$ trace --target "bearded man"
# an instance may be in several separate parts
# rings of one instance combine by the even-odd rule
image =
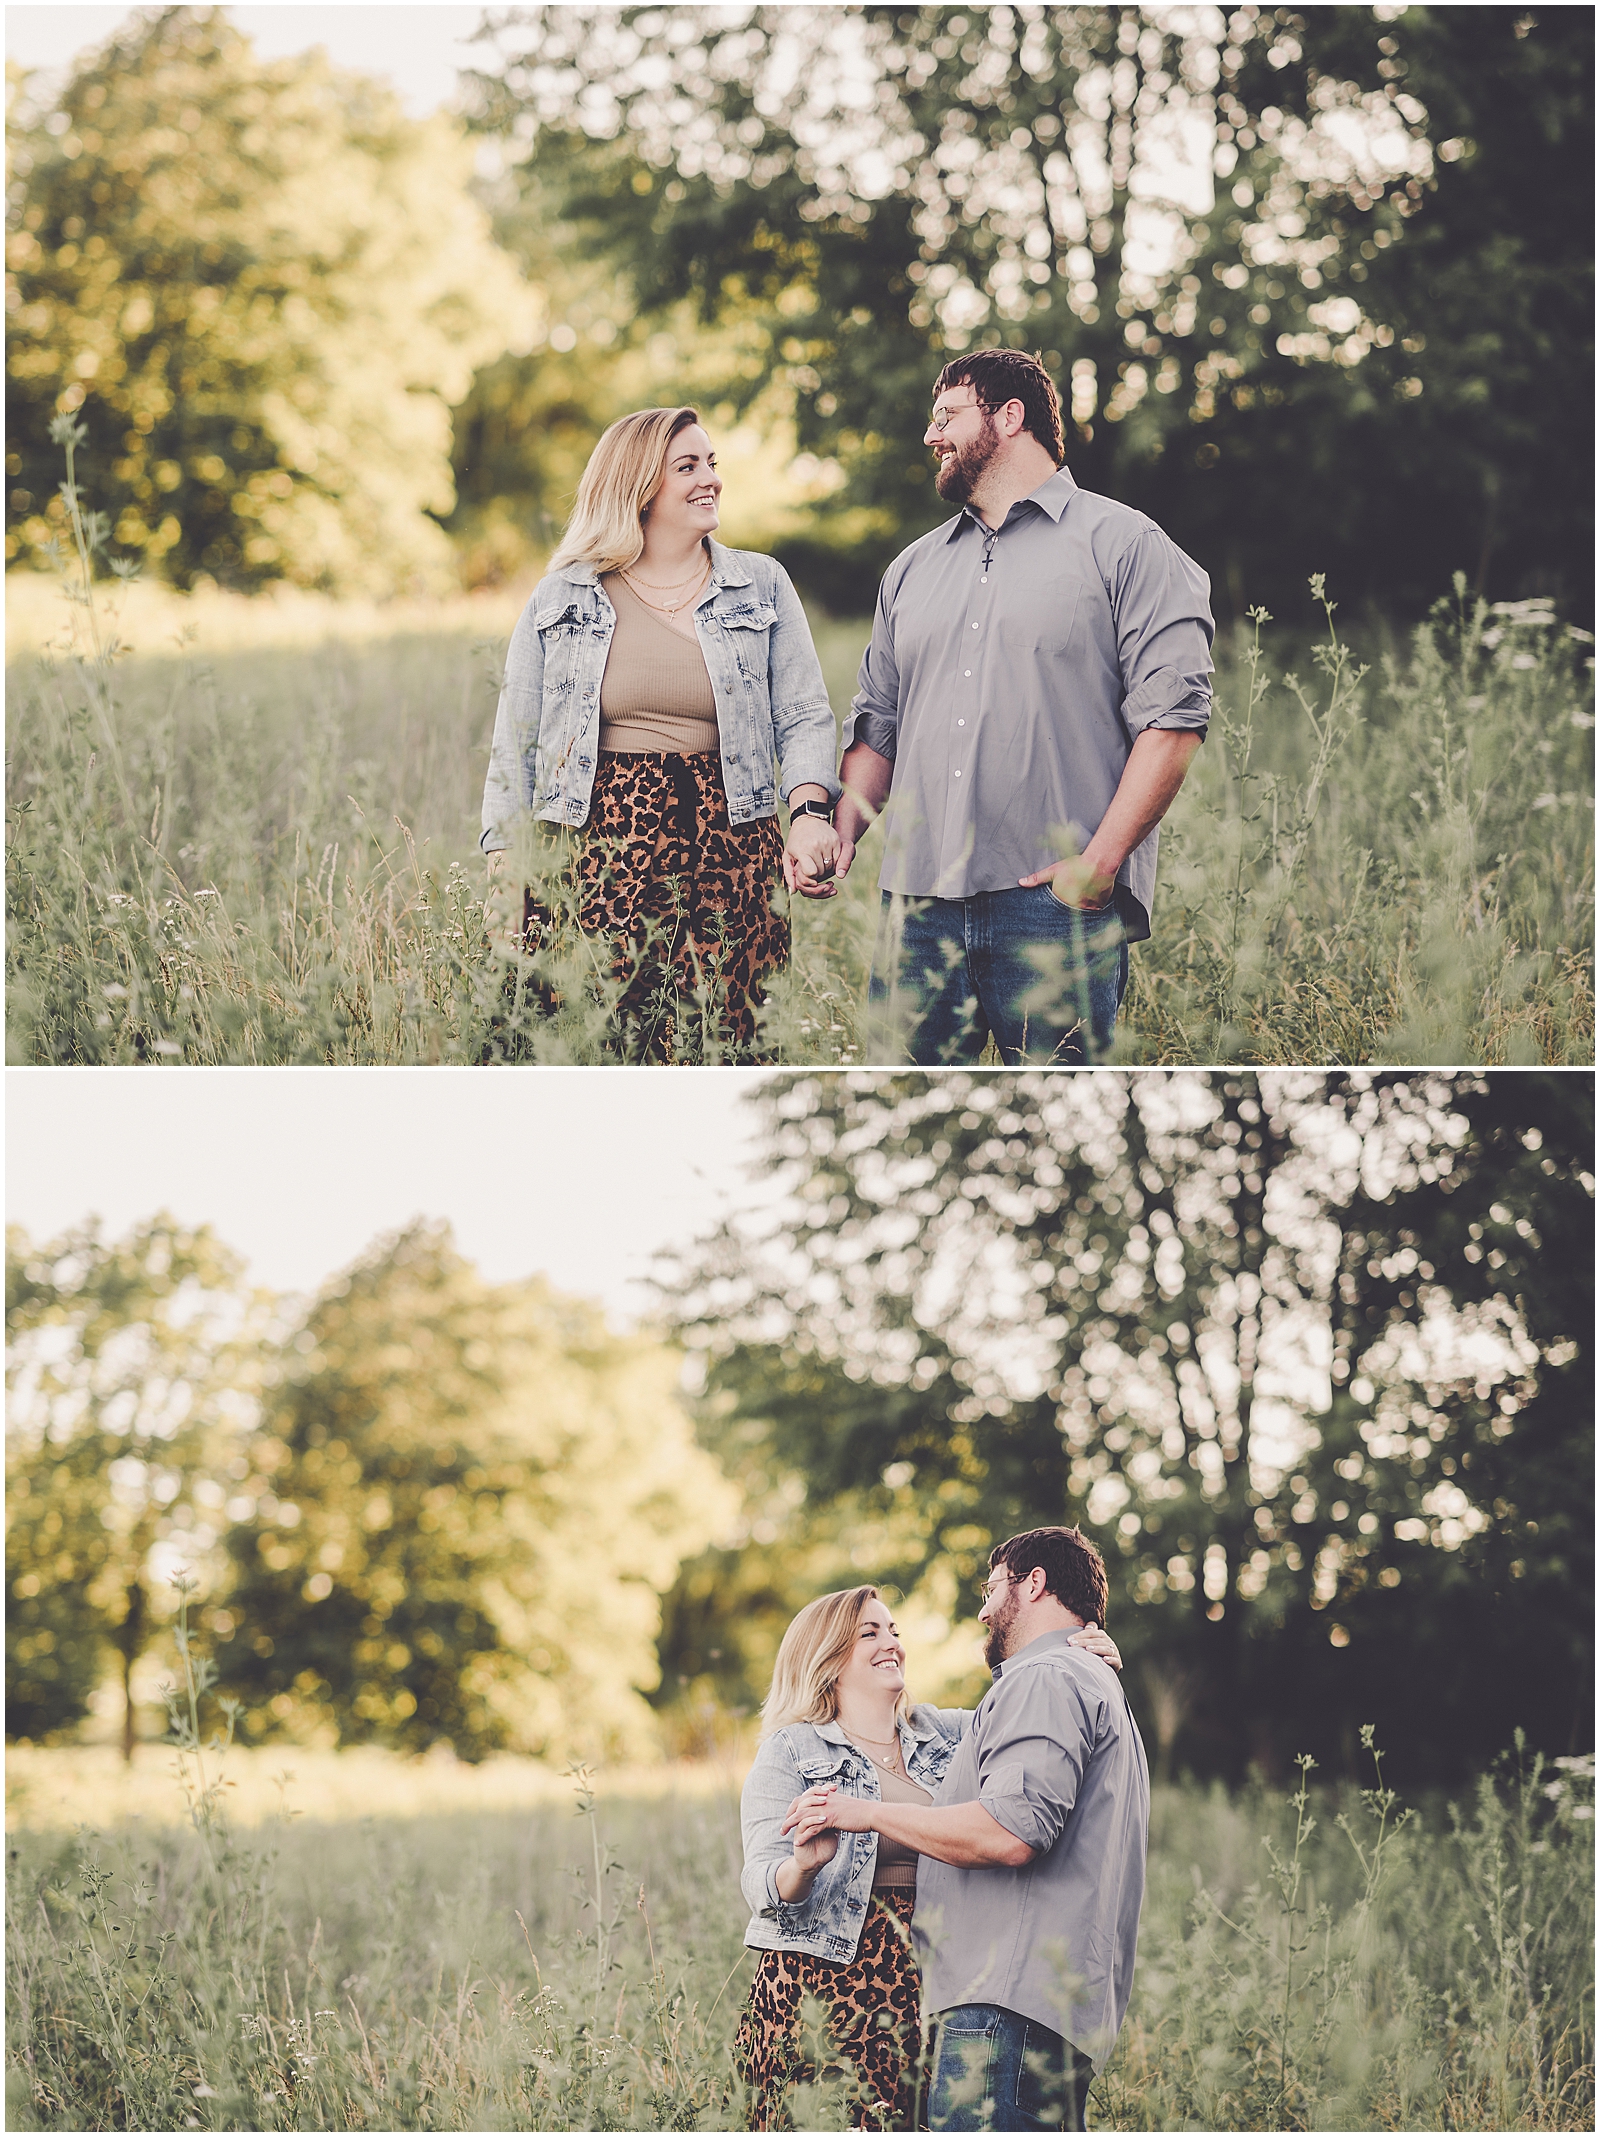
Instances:
[[[1144,1748],[1117,1676],[1070,1643],[1073,1632],[1105,1621],[1108,1587],[1102,1554],[1077,1528],[1047,1527],[1014,1536],[993,1550],[979,1614],[988,1634],[985,1655],[994,1675],[929,1808],[852,1795],[827,1782],[790,1806],[812,1830],[873,1831],[918,1855],[912,1937],[921,1966],[925,2021],[938,2026],[927,2119],[931,2130],[1085,2130],[1089,2085],[1110,2054],[1130,1999],[1146,1864],[1150,1785]]]
[[[938,456],[937,492],[961,513],[904,550],[886,573],[843,742],[837,876],[845,875],[868,825],[885,814],[881,918],[871,986],[906,1060],[921,1066],[977,1062],[991,1037],[1003,1063],[1077,1063],[1106,1057],[1128,976],[1127,943],[1149,937],[1159,826],[1209,725],[1212,624],[1207,576],[1145,515],[1077,486],[1066,467],[1060,400],[1042,361],[999,348],[957,358],[939,374],[926,442]],[[832,895],[832,880],[800,882],[806,896]]]

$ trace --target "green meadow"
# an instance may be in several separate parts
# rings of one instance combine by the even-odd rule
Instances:
[[[159,1808],[143,1782],[141,1816],[115,1820],[116,1782],[103,1777],[98,1830],[73,1819],[75,1752],[31,1752],[8,1849],[8,2127],[12,2129],[738,2129],[745,2109],[730,2042],[754,1964],[742,1943],[736,1773],[679,1771],[663,1788],[525,1776],[517,1803],[472,1797],[472,1770],[366,1755],[360,1811],[320,1812],[336,1757],[240,1753],[284,1768],[276,1813],[251,1826],[202,1795],[220,1769],[187,1760],[192,1824],[175,1783]],[[1510,1757],[1457,1802],[1432,1802],[1411,1817],[1379,1786],[1220,1789],[1157,1787],[1135,1996],[1118,2047],[1091,2094],[1092,2127],[1129,2130],[1574,2130],[1593,2127],[1593,1762]],[[812,2012],[807,2019],[813,2077],[793,2101],[798,2128],[848,2128],[852,2095]]]
[[[292,643],[247,629],[188,648],[143,631],[137,653],[117,652],[115,606],[98,587],[75,607],[76,653],[23,651],[9,669],[8,1058],[17,1063],[256,1063],[603,1062],[624,1058],[609,1010],[617,988],[590,941],[559,927],[539,973],[511,947],[509,896],[487,914],[477,818],[505,631],[408,609],[391,636],[364,609],[344,636],[338,605],[304,602]],[[1301,615],[1223,634],[1213,730],[1165,827],[1153,940],[1137,948],[1115,1058],[1132,1063],[1585,1063],[1593,1060],[1592,674],[1585,641],[1538,602],[1485,607],[1457,593],[1408,638],[1370,628],[1351,645],[1309,592]],[[771,1060],[794,1065],[893,1062],[897,1036],[866,1016],[865,992],[879,903],[872,838],[838,898],[794,905],[794,962],[772,989],[763,1044]],[[845,712],[868,624],[814,619],[835,711]],[[558,840],[530,860],[559,890],[565,859]],[[684,1058],[722,1059],[714,1028]]]

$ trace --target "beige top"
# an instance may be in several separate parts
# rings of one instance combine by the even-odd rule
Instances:
[[[915,1888],[918,1857],[916,1851],[879,1833],[873,1883],[874,1889]],[[877,1776],[881,1798],[884,1802],[927,1807],[932,1801],[932,1794],[910,1779],[878,1767]]]
[[[612,753],[669,752],[687,754],[718,751],[720,743],[713,689],[700,646],[671,625],[628,586],[619,573],[607,573],[599,581],[616,610],[617,619],[601,683],[599,748]]]

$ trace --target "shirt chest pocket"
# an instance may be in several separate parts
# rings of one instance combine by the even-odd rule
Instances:
[[[1064,585],[1058,582],[1031,592],[1020,613],[1007,614],[1003,634],[1010,645],[1042,660],[1067,656],[1079,627],[1083,588],[1073,580]]]

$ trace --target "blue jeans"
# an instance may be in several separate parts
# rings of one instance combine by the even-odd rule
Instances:
[[[1006,2132],[1045,2130],[1085,2131],[1088,2087],[1093,2076],[1093,2063],[1059,2034],[1004,2007],[980,2004],[952,2008],[939,2014],[937,2045],[930,2097],[929,2127],[933,2130]]]
[[[1108,1057],[1114,1021],[1128,981],[1128,955],[1122,922],[1113,908],[1088,914],[1063,905],[1047,885],[981,893],[965,899],[904,898],[884,892],[869,997],[894,1029],[895,1052],[917,1067],[977,1063],[990,1036],[1006,1066],[1034,1064],[1079,1065]]]

